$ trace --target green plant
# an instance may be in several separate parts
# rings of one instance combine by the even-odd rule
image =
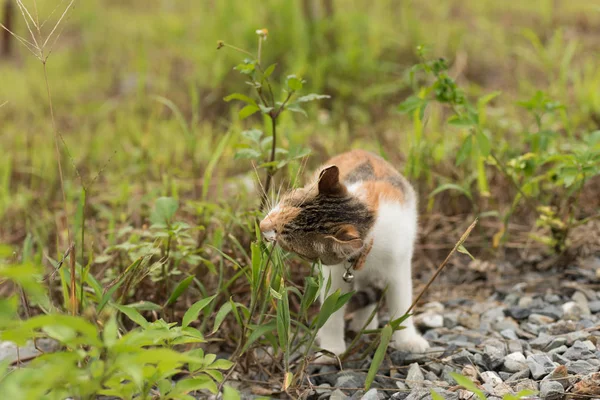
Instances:
[[[125,399],[141,398],[182,399],[193,399],[190,392],[204,389],[217,394],[217,385],[223,381],[221,370],[228,370],[233,364],[226,360],[217,360],[215,355],[204,353],[201,349],[183,350],[182,345],[205,342],[203,335],[189,324],[214,297],[201,300],[189,309],[181,326],[160,319],[149,323],[135,308],[112,303],[94,321],[82,316],[65,315],[57,310],[23,320],[17,318],[17,295],[0,302],[0,339],[14,342],[18,346],[25,346],[29,342],[44,337],[55,341],[61,350],[36,356],[27,366],[14,369],[5,361],[0,367],[0,391],[6,396],[17,398],[44,398],[59,399],[72,396],[83,399],[91,399],[99,395],[115,396]],[[0,267],[0,282],[10,281],[22,288],[24,295],[30,298],[30,305],[49,305],[46,290],[41,283],[40,269],[31,264],[12,264],[1,262]],[[117,318],[116,309],[140,326],[129,331],[123,329]],[[187,375],[172,385],[171,378],[180,373]]]
[[[246,104],[239,112],[240,119],[244,119],[256,113],[260,112],[270,120],[270,136],[264,137],[262,131],[255,129],[243,132],[242,136],[250,142],[250,147],[239,150],[236,154],[236,158],[254,160],[258,162],[258,168],[266,168],[266,177],[262,188],[263,192],[261,203],[261,210],[265,207],[268,201],[273,176],[290,161],[304,157],[310,152],[306,149],[296,148],[288,150],[277,146],[278,135],[277,130],[280,117],[285,110],[306,115],[306,111],[302,108],[303,104],[331,97],[327,95],[317,94],[298,95],[302,90],[306,81],[294,74],[286,76],[282,90],[284,94],[281,100],[277,100],[274,88],[275,84],[272,77],[277,64],[272,64],[265,68],[261,63],[262,48],[268,37],[267,29],[256,30],[258,37],[258,47],[257,54],[253,54],[247,51],[221,41],[218,42],[218,49],[226,46],[250,57],[245,59],[242,64],[238,64],[235,69],[248,78],[247,82],[254,90],[256,99],[240,93],[234,93],[225,97],[225,101],[238,100]],[[282,160],[277,160],[277,154],[283,156]]]
[[[556,142],[561,132],[545,126],[545,116],[560,120],[566,119],[564,108],[559,102],[552,100],[545,92],[537,91],[529,100],[516,103],[534,117],[536,131],[523,133],[526,153],[514,155],[519,149],[512,149],[512,154],[499,152],[493,142],[486,110],[486,105],[501,93],[495,92],[485,95],[472,102],[465,93],[448,74],[449,65],[444,59],[426,60],[424,56],[426,49],[420,46],[417,51],[422,61],[411,69],[411,77],[414,82],[420,71],[432,82],[418,88],[418,95],[407,98],[399,107],[399,111],[413,115],[415,135],[407,167],[407,174],[418,177],[422,168],[424,154],[420,149],[426,117],[424,112],[433,102],[447,105],[452,113],[445,123],[452,127],[467,131],[456,154],[456,165],[475,172],[479,198],[490,197],[489,179],[486,164],[494,166],[512,186],[515,192],[511,205],[502,217],[503,226],[494,239],[494,248],[507,240],[508,224],[518,205],[523,201],[532,211],[539,210],[537,225],[546,229],[551,233],[547,236],[534,236],[558,253],[565,252],[569,229],[598,215],[577,220],[577,205],[579,196],[586,182],[600,173],[600,148],[597,144],[598,133],[586,134],[581,142],[572,136],[567,147]],[[432,197],[446,190],[454,190],[462,193],[477,207],[470,185],[472,181],[468,180],[463,183],[442,183],[431,193]],[[559,192],[559,204],[551,204]]]

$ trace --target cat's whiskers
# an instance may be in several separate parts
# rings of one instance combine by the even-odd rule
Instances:
[[[262,183],[260,179],[260,175],[259,174],[255,163],[252,159],[251,163],[255,173],[257,184],[258,182],[258,187],[261,198],[265,198],[267,204],[264,205],[268,206],[266,207],[270,209],[272,208],[272,204],[268,204],[269,200],[270,200]]]

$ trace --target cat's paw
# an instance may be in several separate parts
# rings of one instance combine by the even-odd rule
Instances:
[[[405,334],[401,331],[395,333],[392,340],[390,344],[394,349],[414,353],[422,353],[426,351],[430,347],[428,341],[416,332],[412,332],[409,334]]]

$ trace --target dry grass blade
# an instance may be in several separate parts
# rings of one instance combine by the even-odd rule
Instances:
[[[36,36],[31,28],[30,24],[30,20],[36,28],[37,31],[37,26],[35,21],[24,4],[23,4],[21,0],[16,0],[18,6],[20,10],[27,27],[31,35],[32,39],[35,44],[36,48],[41,52],[43,47],[44,46],[40,47],[37,41]]]
[[[43,27],[50,19],[60,7],[64,2],[66,0],[61,0],[61,2],[55,6],[55,7],[41,24],[40,27],[40,28],[44,28]]]
[[[43,44],[42,48],[45,48],[46,45],[58,27],[66,16],[68,12],[72,6],[74,4],[75,0],[71,0],[70,2],[65,9],[59,19],[50,33],[47,37]],[[60,33],[59,34],[56,38],[60,37]]]
[[[41,60],[41,56],[35,51],[39,51],[37,47],[35,45],[24,38],[18,35],[13,32],[7,27],[4,24],[0,23],[0,27],[1,27],[20,42],[37,58]]]

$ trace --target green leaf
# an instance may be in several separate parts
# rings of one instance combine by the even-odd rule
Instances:
[[[223,388],[223,400],[241,400],[241,396],[239,392],[235,389],[230,386],[226,385]]]
[[[436,390],[430,389],[430,393],[432,398],[432,400],[444,400],[443,396],[442,396],[435,391]]]
[[[276,330],[276,326],[275,322],[271,322],[267,324],[260,325],[253,330],[243,348],[242,353],[246,351],[250,346],[252,344],[261,337],[267,333]]]
[[[137,310],[146,311],[158,311],[162,310],[163,307],[155,303],[148,301],[139,301],[139,302],[127,304],[127,306],[128,306]]]
[[[216,333],[218,329],[226,317],[232,310],[232,305],[229,301],[223,304],[223,305],[217,313],[215,319],[214,327],[212,333]]]
[[[465,254],[469,256],[472,260],[476,260],[475,259],[470,253],[464,246],[465,245],[460,245],[457,249],[457,251],[463,254]]]
[[[469,127],[473,126],[477,123],[467,116],[461,116],[453,115],[448,119],[447,123],[454,126],[463,127]]]
[[[226,359],[220,359],[216,360],[206,367],[208,369],[229,370],[234,364],[234,363]]]
[[[461,164],[471,155],[472,151],[473,142],[472,135],[468,135],[459,149],[457,153],[456,160],[456,165],[460,165]]]
[[[239,116],[242,120],[250,116],[259,111],[261,111],[259,107],[255,105],[248,105],[244,107],[239,111]]]
[[[354,294],[356,292],[352,291],[342,295],[338,298],[334,308],[334,312],[338,310],[347,303]]]
[[[486,400],[486,398],[484,394],[471,380],[464,376],[460,374],[451,372],[450,375],[455,379],[458,384],[462,386],[466,389],[476,394],[479,399],[482,400]]]
[[[213,295],[213,296],[200,300],[193,304],[186,312],[182,320],[182,327],[187,327],[193,321],[197,319],[200,312],[209,304],[215,299],[217,295]]]
[[[301,103],[310,102],[317,100],[326,99],[328,99],[332,96],[327,95],[317,94],[312,93],[299,97],[296,101],[297,103]]]
[[[440,193],[444,191],[451,190],[455,190],[460,192],[463,194],[471,200],[472,200],[472,195],[470,191],[459,185],[451,183],[447,183],[437,187],[429,196],[429,197],[433,197]]]
[[[290,90],[293,91],[298,91],[302,89],[303,85],[303,81],[300,79],[295,75],[289,75],[286,80],[287,85]]]
[[[398,107],[398,112],[403,113],[409,114],[420,108],[423,108],[426,103],[426,100],[416,96],[411,96],[404,100]]]
[[[257,105],[256,101],[248,96],[245,95],[240,93],[234,93],[230,95],[229,95],[224,98],[224,101],[228,102],[232,100],[239,100],[251,105],[257,106]]]
[[[335,312],[335,308],[337,304],[338,300],[340,296],[340,290],[338,289],[333,293],[326,298],[322,305],[318,315],[316,325],[316,329],[319,329],[324,326],[324,325],[331,315]]]
[[[392,336],[393,330],[390,324],[387,324],[382,330],[379,344],[377,349],[373,357],[373,359],[368,371],[365,383],[365,390],[368,391],[375,378],[376,375],[385,357],[387,348]]]
[[[491,144],[489,138],[482,131],[478,131],[476,135],[478,146],[480,153],[483,157],[487,157],[490,154],[491,150]]]
[[[197,390],[206,389],[210,391],[211,393],[216,394],[218,390],[216,384],[210,377],[206,376],[199,376],[194,378],[190,378],[178,381],[172,391],[182,394],[186,394]]]
[[[150,325],[149,323],[138,311],[131,307],[117,304],[112,304],[114,307],[124,314],[130,319],[134,322],[143,327],[146,328]]]
[[[481,106],[485,105],[495,98],[502,94],[502,92],[500,91],[494,91],[478,99],[477,103],[480,107]]]
[[[118,337],[118,329],[115,315],[112,312],[112,314],[107,322],[104,327],[103,333],[103,337],[104,343],[107,348],[111,348],[115,344]]]
[[[235,154],[234,159],[259,159],[262,155],[260,152],[254,149],[248,148],[242,148],[244,149],[239,149]]]
[[[285,107],[285,109],[295,113],[299,113],[305,116],[306,117],[308,117],[308,115],[306,111],[297,104],[295,103],[291,103],[293,104],[287,104]]]
[[[503,395],[503,400],[519,400],[526,397],[530,397],[538,394],[538,392],[530,389],[526,389],[520,391],[514,395],[508,394],[507,393],[504,397]]]
[[[263,114],[269,114],[273,109],[273,107],[267,107],[261,104],[258,105],[258,106],[260,110]]]
[[[395,331],[400,329],[404,329],[405,328],[400,325],[413,314],[409,313],[407,313],[402,316],[396,319],[389,322],[392,327],[394,330]]]
[[[257,129],[249,129],[251,130],[246,130],[241,133],[242,136],[247,139],[258,145],[260,142],[260,138],[262,137],[263,133],[261,130]]]
[[[275,69],[277,64],[275,63],[276,64],[272,64],[265,70],[263,75],[263,79],[269,78],[271,76]]]
[[[175,214],[179,206],[177,200],[171,197],[159,197],[155,202],[154,208],[152,212],[150,217],[150,221],[154,224],[169,224],[172,218]]]
[[[166,307],[167,306],[174,304],[176,301],[190,285],[194,278],[193,276],[189,276],[181,281],[179,283],[174,290],[169,298],[166,303]]]
[[[283,293],[281,293],[281,300],[277,302],[277,330],[280,348],[287,354],[288,353],[290,325],[290,316],[288,294],[283,288]]]

